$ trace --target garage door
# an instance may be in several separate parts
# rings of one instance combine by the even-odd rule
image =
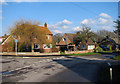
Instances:
[[[88,45],[88,50],[91,50],[95,48],[95,45]]]

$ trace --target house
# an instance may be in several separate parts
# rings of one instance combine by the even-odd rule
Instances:
[[[110,38],[113,39],[116,43],[116,49],[119,49],[120,51],[120,39],[116,38]]]
[[[75,44],[73,44],[73,39],[75,34],[69,33],[65,33],[59,43],[56,44],[56,45],[59,49],[59,50],[63,51],[67,50],[70,51],[74,51],[75,49]]]
[[[4,34],[6,35],[0,37],[1,41],[0,43],[1,51],[0,52],[4,51],[5,52],[12,52],[12,49],[10,45],[9,46],[9,42],[11,42],[13,38],[9,35]]]
[[[47,27],[47,23],[45,23],[44,26],[38,26],[39,29],[45,31],[45,33],[47,37],[49,43],[46,44],[42,43],[44,44],[39,44],[39,43],[35,41],[33,45],[32,46],[33,51],[31,52],[52,52],[52,39],[53,35],[49,29]]]
[[[102,41],[98,42],[98,43],[103,50],[107,51],[108,50],[115,50],[116,49],[116,45],[117,45],[114,39],[110,38],[107,36],[106,35],[106,39],[105,37]],[[110,49],[110,48],[111,48],[112,49]]]
[[[85,42],[80,42],[78,46],[77,47],[74,43],[74,38],[75,34],[71,33],[65,33],[62,38],[60,42],[58,43],[56,43],[56,45],[61,51],[65,51],[66,50],[71,51],[84,50],[93,50],[95,47],[95,43],[90,39],[89,39]]]
[[[90,38],[84,42],[80,42],[78,46],[77,47],[78,50],[91,50],[95,49],[95,42],[93,42]]]
[[[5,33],[3,37],[2,35],[0,38],[0,44],[8,37]]]
[[[46,36],[47,38],[45,39],[47,39],[49,43],[45,44],[45,43],[40,44],[42,43],[39,43],[35,40],[32,45],[28,47],[27,45],[23,47],[25,47],[25,50],[22,52],[27,52],[25,51],[30,52],[31,52],[32,49],[32,52],[52,52],[52,38],[53,34],[51,32],[47,27],[47,23],[45,23],[44,26],[38,26],[39,29],[45,31]],[[2,52],[11,52],[15,50],[7,47],[11,46],[10,45],[9,43],[11,40],[12,44],[12,48],[14,48],[15,44],[14,40],[15,40],[10,34],[1,44],[2,48]],[[19,40],[18,41],[19,43]],[[18,45],[19,47],[19,44]]]

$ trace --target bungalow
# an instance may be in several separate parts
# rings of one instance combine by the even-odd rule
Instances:
[[[47,23],[45,23],[44,26],[39,26],[37,27],[41,30],[44,30],[47,37],[46,40],[47,38],[49,43],[46,44],[44,43],[41,44],[36,41],[34,41],[34,43],[30,46],[28,47],[27,45],[23,47],[26,47],[25,51],[24,49],[25,53],[27,51],[31,52],[29,51],[32,50],[32,52],[52,52],[52,38],[53,34],[51,32],[47,27]],[[10,44],[9,43],[11,40],[13,45],[16,45],[15,44],[14,39],[10,34],[6,39],[1,42],[2,50],[2,52],[11,52],[15,50],[13,49],[11,49],[14,48],[14,46],[12,46],[12,48],[11,48],[9,48]],[[12,41],[12,40],[13,40],[14,41]],[[18,40],[18,42],[19,42],[19,41]],[[19,45],[18,44],[18,46],[19,46]]]
[[[117,45],[117,44],[114,39],[110,38],[107,36],[106,35],[106,39],[105,37],[102,41],[98,42],[99,46],[104,50],[106,51],[109,50],[115,50]]]
[[[84,42],[80,42],[78,46],[77,47],[78,50],[91,50],[95,49],[95,42],[93,42],[90,38]]]
[[[77,47],[74,43],[74,38],[75,34],[71,33],[65,33],[62,38],[60,42],[58,43],[56,43],[56,45],[59,49],[60,50],[64,52],[66,50],[71,51],[84,50],[93,50],[95,47],[95,43],[90,39],[89,39],[85,42],[80,42],[78,46]]]

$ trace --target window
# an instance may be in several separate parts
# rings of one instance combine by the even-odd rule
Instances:
[[[39,49],[40,47],[40,45],[38,44],[34,44],[34,49]]]
[[[88,45],[88,49],[94,49],[94,45]]]
[[[63,41],[66,41],[66,38],[63,38]]]
[[[3,39],[0,38],[0,43],[2,43]]]
[[[50,37],[51,36],[47,35],[47,39],[50,39]]]
[[[51,48],[51,44],[43,44],[43,49],[47,49]]]

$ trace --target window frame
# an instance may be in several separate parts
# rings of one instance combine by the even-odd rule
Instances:
[[[63,41],[66,41],[66,38],[63,38]]]
[[[34,45],[34,49],[40,49],[40,45],[39,44],[35,44]],[[36,45],[39,47],[37,48],[35,48]]]
[[[43,50],[44,49],[51,49],[51,44],[43,44]],[[48,46],[46,45],[50,45],[50,48],[46,47],[48,48],[44,48],[44,46]]]
[[[46,35],[48,40],[50,39],[50,35]]]

